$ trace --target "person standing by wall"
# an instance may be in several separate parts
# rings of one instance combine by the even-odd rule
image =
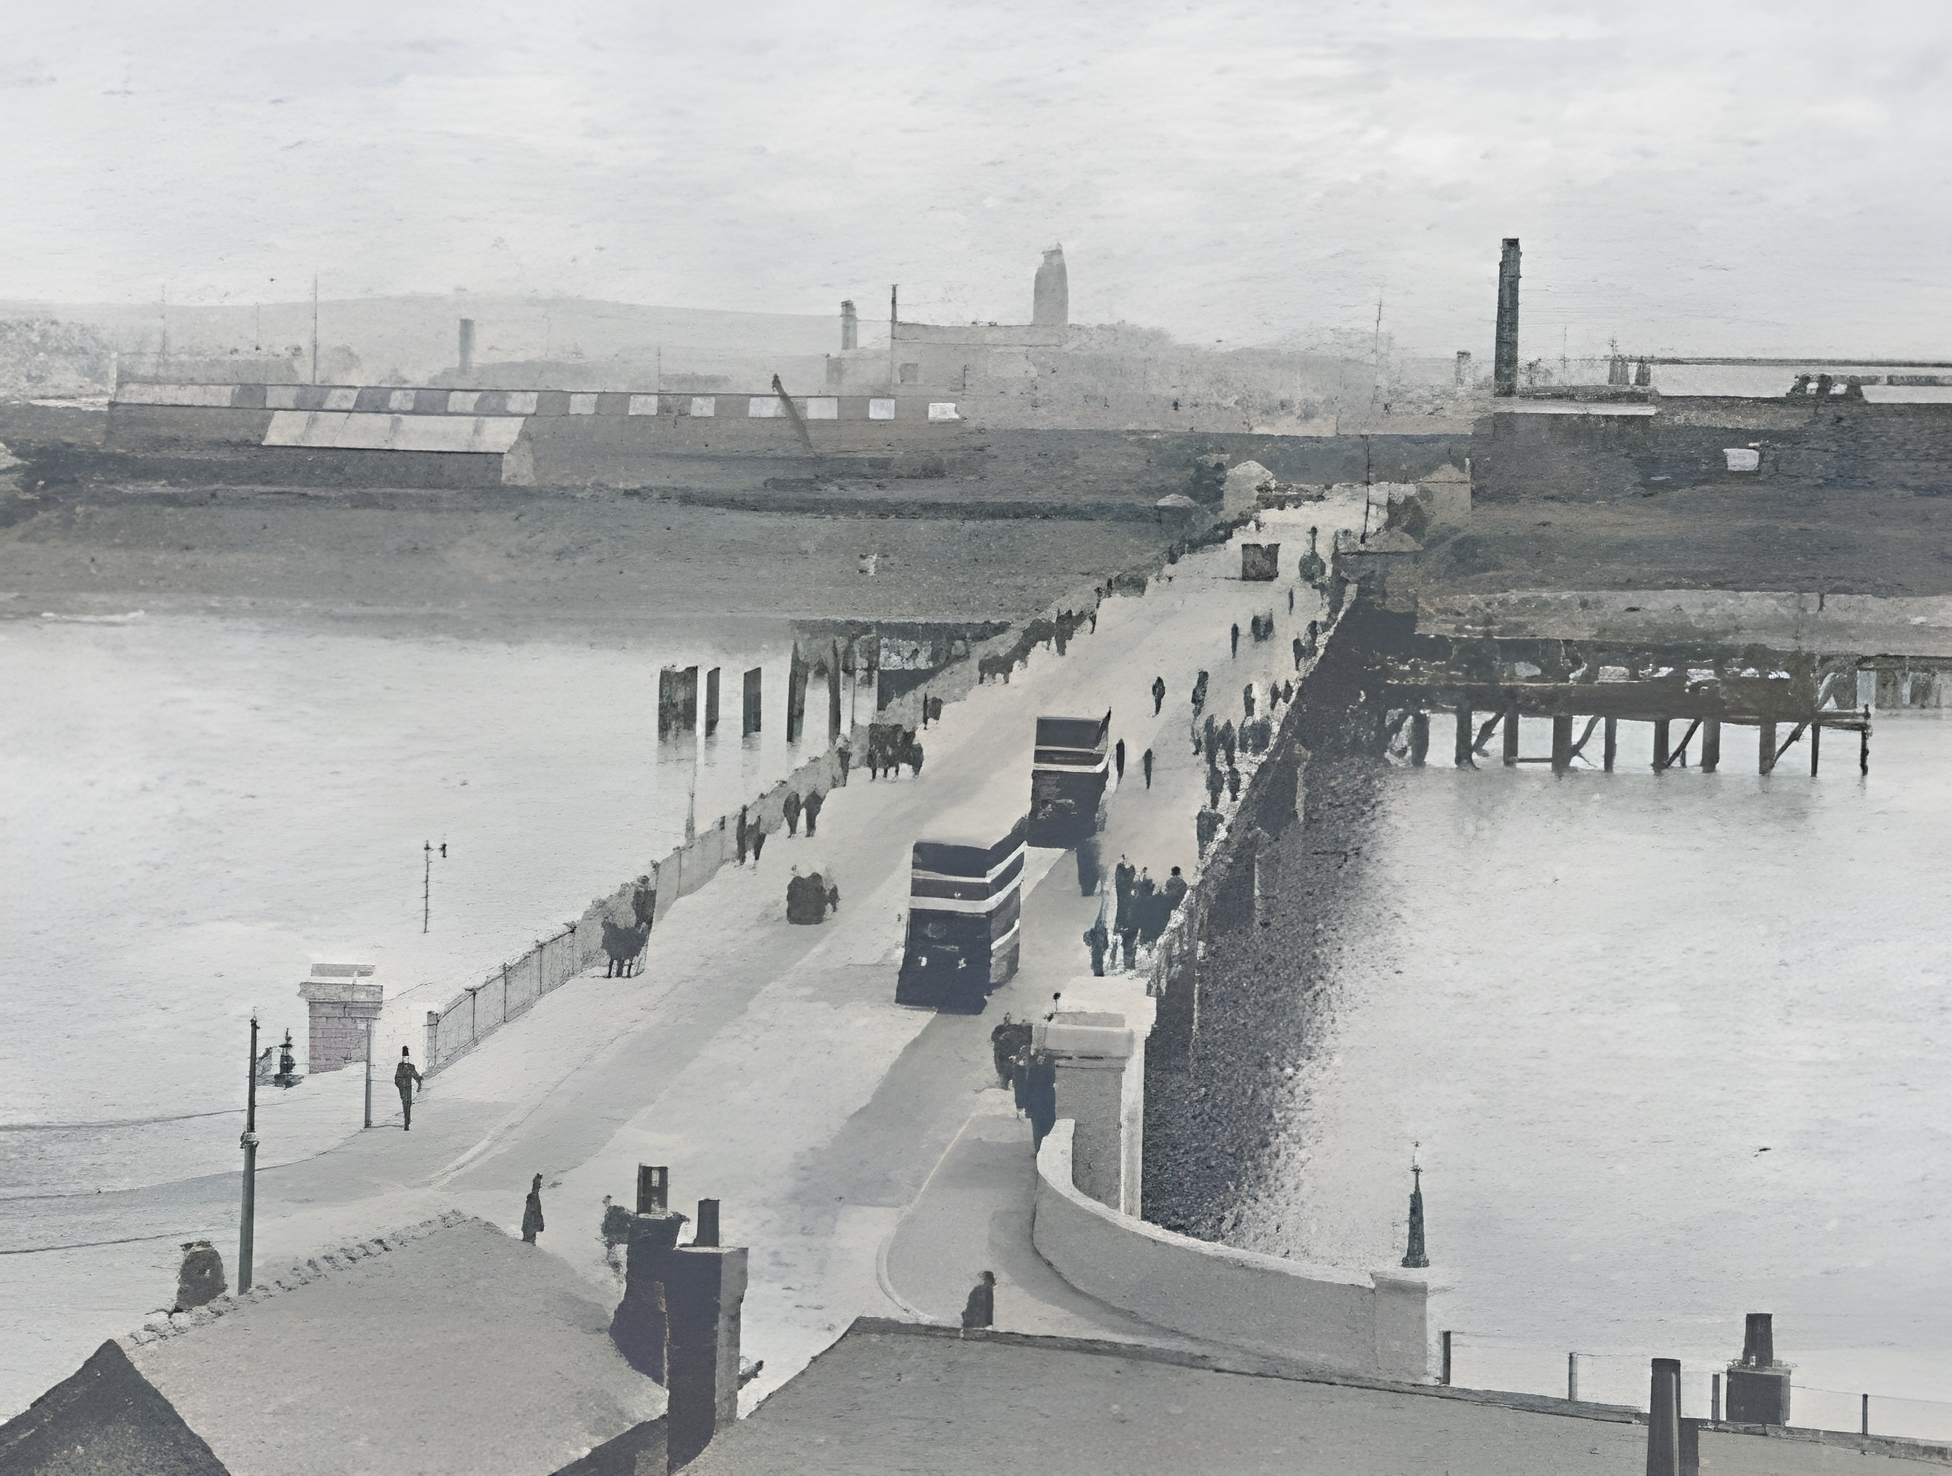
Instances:
[[[802,807],[802,801],[797,792],[789,790],[783,802],[783,811],[790,837],[797,835],[797,827]]]
[[[960,1321],[963,1328],[987,1328],[994,1324],[994,1301],[995,1275],[991,1270],[982,1271],[969,1295]]]
[[[410,1058],[410,1048],[402,1046],[402,1060],[396,1065],[395,1082],[401,1098],[403,1111],[403,1128],[410,1131],[411,1115],[415,1087],[423,1082],[423,1078]]]

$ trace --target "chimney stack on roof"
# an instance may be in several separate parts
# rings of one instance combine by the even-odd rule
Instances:
[[[701,1199],[694,1242],[681,1247],[675,1242],[686,1217],[668,1209],[668,1170],[660,1166],[639,1166],[638,1205],[628,1244],[625,1295],[612,1321],[611,1336],[630,1364],[668,1390],[667,1439],[669,1470],[678,1471],[704,1450],[720,1428],[736,1420],[741,1363],[741,1306],[747,1283],[747,1249],[719,1246],[719,1201]]]

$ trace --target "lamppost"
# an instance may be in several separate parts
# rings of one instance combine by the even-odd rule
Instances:
[[[429,931],[431,887],[431,862],[433,855],[433,849],[430,841],[424,843],[423,908],[423,935]]]
[[[239,1242],[239,1292],[249,1291],[252,1286],[255,1168],[258,1140],[255,1129],[258,1023],[254,1013],[250,1022],[250,1049],[247,1073],[247,1125],[240,1141],[244,1156]]]

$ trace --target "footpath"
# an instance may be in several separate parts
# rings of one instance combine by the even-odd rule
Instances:
[[[1113,712],[1112,738],[1126,744],[1124,779],[1109,799],[1101,850],[1107,875],[1122,853],[1162,883],[1174,864],[1193,877],[1204,764],[1191,751],[1189,695],[1198,670],[1210,672],[1207,710],[1240,723],[1242,685],[1294,678],[1291,639],[1322,612],[1316,593],[1293,578],[1309,527],[1355,526],[1361,501],[1307,505],[1165,569],[1144,595],[1110,597],[1063,657],[1041,649],[1007,682],[981,685],[927,730],[922,774],[874,782],[859,768],[822,811],[817,838],[771,836],[760,864],[726,868],[658,924],[637,977],[580,976],[434,1076],[405,1133],[390,1082],[375,1082],[375,1129],[259,1174],[256,1238],[259,1277],[347,1241],[457,1207],[515,1231],[531,1175],[543,1174],[544,1247],[600,1287],[621,1288],[598,1231],[606,1198],[630,1203],[638,1163],[670,1165],[673,1207],[690,1213],[699,1197],[720,1199],[724,1242],[751,1247],[743,1344],[767,1369],[743,1394],[747,1408],[796,1372],[861,1314],[953,1321],[978,1270],[998,1273],[997,1324],[1009,1330],[1185,1344],[1069,1289],[1036,1255],[1029,1236],[1034,1170],[1029,1131],[993,1072],[989,1033],[1003,1015],[1033,1016],[1090,971],[1081,935],[1096,914],[1070,854],[1035,850],[1026,881],[1022,969],[977,1018],[895,1006],[911,845],[937,814],[973,801],[1027,809],[1035,716]],[[102,1340],[138,1325],[171,1291],[155,1280],[155,1255],[119,1256],[111,1248],[71,1252],[95,1269],[88,1305],[40,1323],[53,1383]],[[222,1175],[100,1197],[104,1222],[213,1239],[235,1278],[237,1176]],[[785,923],[784,891],[792,869],[821,872],[841,888],[841,909],[819,928]],[[1280,540],[1282,579],[1241,583],[1239,542]],[[1251,640],[1251,617],[1272,613],[1272,638]],[[357,1093],[323,1080],[316,1084],[357,1111]],[[1163,676],[1168,696],[1155,717],[1150,687]],[[1151,789],[1139,769],[1147,747],[1156,755]]]

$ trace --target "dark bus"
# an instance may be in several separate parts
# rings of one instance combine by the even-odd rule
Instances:
[[[1014,975],[1019,959],[1021,888],[1026,846],[1027,818],[999,821],[993,806],[968,807],[940,820],[913,846],[911,891],[906,940],[896,994],[897,1003],[928,1006],[953,1012],[981,1013],[991,990]]]
[[[1038,847],[1071,848],[1097,832],[1099,806],[1107,784],[1110,764],[1108,744],[1111,711],[1101,718],[1039,717],[1036,723],[1036,741],[1033,759],[1029,843]]]

